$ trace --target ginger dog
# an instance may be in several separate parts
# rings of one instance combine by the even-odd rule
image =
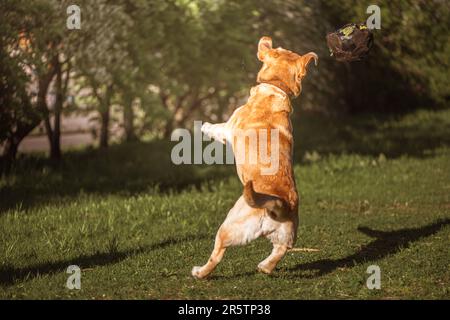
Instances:
[[[192,270],[192,275],[197,278],[203,278],[209,275],[221,260],[227,247],[235,245],[243,245],[261,236],[268,238],[273,243],[273,249],[270,255],[257,266],[259,271],[270,274],[285,254],[295,244],[298,222],[298,198],[292,165],[293,140],[290,116],[292,109],[289,96],[297,97],[301,91],[301,82],[306,73],[307,64],[314,59],[317,66],[318,56],[311,51],[303,56],[282,48],[272,48],[272,38],[263,36],[259,41],[257,56],[263,65],[257,76],[258,85],[252,88],[247,103],[235,110],[230,119],[225,123],[216,124],[204,123],[201,131],[208,136],[224,143],[230,143],[236,159],[242,156],[243,162],[236,162],[237,173],[244,187],[243,194],[237,201],[218,230],[213,251],[207,263],[200,267],[196,266]],[[237,132],[245,132],[249,130],[275,132],[277,150],[273,150],[273,134],[257,135],[259,149],[249,147],[251,141],[244,140],[244,148],[238,146],[236,139]],[[270,166],[267,162],[260,159],[263,147],[272,158],[274,152],[278,152],[276,159],[279,161],[276,171],[269,174],[263,172]],[[249,160],[255,153],[259,156],[253,162]]]

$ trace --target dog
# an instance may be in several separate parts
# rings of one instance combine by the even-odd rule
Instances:
[[[247,103],[235,110],[229,120],[225,123],[216,124],[204,123],[200,129],[204,134],[214,139],[231,145],[236,158],[241,157],[245,160],[240,163],[236,162],[237,173],[244,187],[243,194],[237,201],[216,234],[214,248],[210,257],[205,265],[192,267],[192,275],[199,279],[208,276],[222,259],[227,247],[246,244],[262,236],[267,238],[273,243],[273,249],[270,255],[257,265],[260,272],[270,274],[289,249],[293,247],[296,240],[298,223],[298,204],[299,200],[292,165],[293,142],[292,127],[290,116],[292,109],[290,97],[298,97],[302,89],[301,81],[305,76],[309,62],[314,59],[317,66],[318,56],[313,51],[303,56],[282,48],[272,48],[272,38],[266,36],[261,38],[258,44],[257,58],[264,64],[257,75],[257,85],[251,89]],[[277,132],[278,159],[279,163],[276,172],[264,175],[261,171],[269,165],[258,158],[253,163],[247,160],[256,152],[260,155],[262,147],[269,149],[268,153],[275,152],[272,146],[261,140],[261,135],[257,136],[260,149],[248,148],[250,141],[244,141],[245,148],[238,147],[235,133],[240,130],[264,130]]]

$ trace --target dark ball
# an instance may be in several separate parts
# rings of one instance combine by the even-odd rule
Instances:
[[[365,58],[368,54],[373,44],[373,35],[372,33],[365,24],[356,24],[350,23],[332,33],[328,33],[326,37],[328,46],[331,54],[338,61],[345,62],[359,61]]]

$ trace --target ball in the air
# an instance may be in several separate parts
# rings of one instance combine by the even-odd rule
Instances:
[[[373,34],[365,24],[358,24],[350,23],[335,31],[327,34],[326,38],[328,47],[331,55],[338,61],[345,62],[359,61],[365,58],[368,54],[373,44]]]

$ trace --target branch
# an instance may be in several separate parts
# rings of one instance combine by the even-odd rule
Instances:
[[[169,95],[167,94],[165,94],[161,91],[160,90],[159,96],[164,107],[169,110],[169,107],[167,101],[168,103]]]
[[[67,60],[67,67],[65,77],[65,79],[62,92],[65,97],[67,92],[70,76],[71,66],[70,60]]]
[[[182,118],[180,122],[181,123],[185,121],[189,118],[191,114],[201,106],[202,102],[212,97],[216,94],[216,90],[213,90],[215,91],[209,93],[202,97],[195,99],[190,105],[187,109],[187,111]]]

